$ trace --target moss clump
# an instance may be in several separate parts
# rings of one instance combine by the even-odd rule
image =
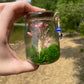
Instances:
[[[58,59],[60,55],[60,51],[59,47],[54,44],[52,45],[47,48],[42,49],[40,53],[37,53],[35,47],[31,46],[33,47],[31,47],[27,50],[28,54],[29,57],[30,55],[30,58],[34,63],[39,64],[48,64],[53,62],[57,60],[58,60]]]
[[[81,47],[80,52],[84,52],[84,49],[82,48]]]

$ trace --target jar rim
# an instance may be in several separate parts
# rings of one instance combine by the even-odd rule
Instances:
[[[48,10],[46,11],[41,11],[29,12],[29,14],[36,13],[40,13],[38,12],[45,13],[53,13],[53,11]]]
[[[54,14],[53,11],[37,11],[35,12],[29,12],[27,15],[28,18],[39,17],[45,17],[43,16],[48,17],[53,17]]]

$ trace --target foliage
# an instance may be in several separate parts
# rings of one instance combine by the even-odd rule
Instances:
[[[32,5],[33,5],[44,8],[47,10],[53,10],[54,12],[59,11],[60,21],[62,30],[65,31],[67,31],[71,33],[75,31],[77,31],[78,27],[79,27],[80,21],[82,19],[80,19],[83,15],[84,17],[84,10],[83,12],[84,7],[83,4],[84,0],[38,0],[40,1],[36,0],[32,0]]]
[[[82,3],[84,1],[82,0],[59,0],[58,3],[59,5],[64,3],[65,4],[69,4],[70,2],[75,3]]]
[[[81,47],[80,52],[84,52],[84,49],[82,48]]]
[[[55,8],[56,10],[56,4],[58,0],[32,0],[31,4],[38,7],[45,8],[47,10],[53,10],[53,12]]]
[[[81,17],[84,17],[84,0],[31,0],[31,4],[38,7],[45,8],[47,10],[53,10],[54,12],[58,11],[59,12],[61,27],[64,32],[65,31],[73,32],[77,30],[79,26],[81,19]],[[83,28],[84,30],[83,25],[83,23],[81,26],[81,30],[78,31],[82,34],[83,34],[83,30],[84,32]],[[18,21],[20,23],[24,23],[24,19],[23,18]],[[14,0],[3,0],[3,2],[4,2],[8,1],[6,2],[10,1],[8,2],[12,1],[16,1]],[[1,0],[0,2],[2,2]]]
[[[84,35],[84,21],[81,23],[81,27],[79,31],[81,34],[82,35]]]
[[[43,50],[40,52],[40,56],[39,53],[36,52],[35,47],[33,47],[33,46],[28,49],[27,52],[28,53],[30,53],[26,55],[30,56],[30,58],[34,63],[41,64],[51,63],[57,60],[58,60],[58,59],[60,55],[60,51],[59,47],[54,44],[52,45],[48,48],[41,49]]]
[[[17,0],[0,0],[0,2],[10,2],[15,1]]]
[[[16,22],[18,23],[25,23],[25,20],[23,16],[21,19]]]
[[[60,20],[61,26],[64,30],[64,31],[68,30],[66,31],[72,32],[76,30],[77,30],[78,26],[79,26],[80,20],[82,13],[82,8],[79,6],[81,5],[75,4],[71,2],[72,3],[66,4],[62,4],[62,6],[58,7],[58,11],[60,12]]]

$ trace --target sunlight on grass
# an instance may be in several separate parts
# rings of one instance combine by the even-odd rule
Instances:
[[[24,34],[25,26],[14,26],[13,32],[10,38],[10,39],[9,43],[13,43],[17,41],[24,40]]]

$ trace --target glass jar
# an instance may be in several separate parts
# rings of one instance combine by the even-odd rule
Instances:
[[[56,23],[54,17],[53,18],[54,13],[51,11],[47,11],[43,12],[39,11],[40,12],[31,12],[27,14],[26,18],[26,22],[25,35],[25,41],[26,53],[26,57],[34,63],[40,65],[53,63],[53,62],[57,61],[60,55],[60,50],[59,41],[59,37],[57,32],[56,29],[57,24],[54,23]]]

